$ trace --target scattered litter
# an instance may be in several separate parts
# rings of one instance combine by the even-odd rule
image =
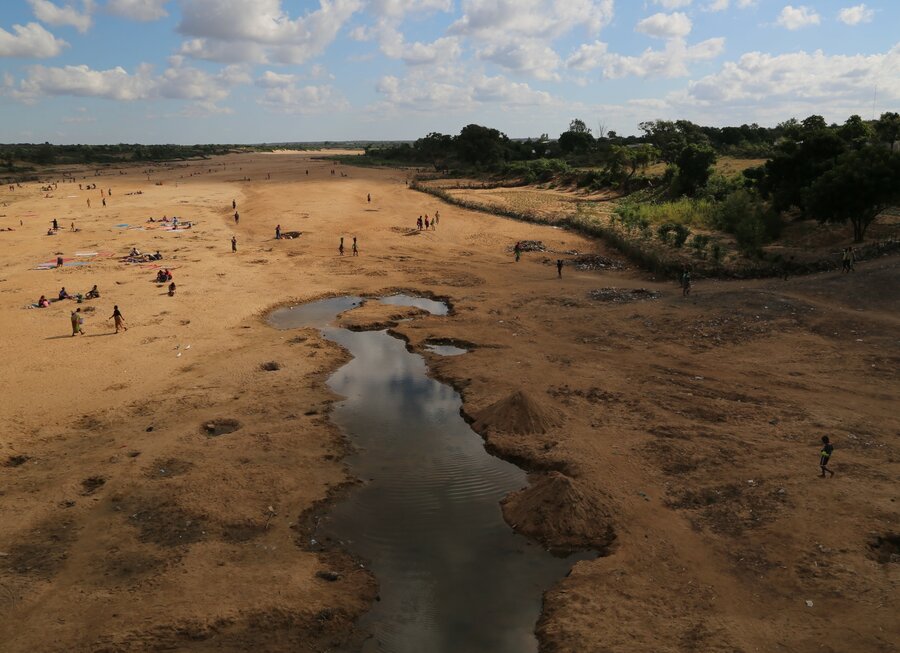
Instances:
[[[813,606],[814,605],[812,600],[806,600],[805,603],[807,607],[812,608]]]
[[[602,288],[589,291],[589,297],[595,300],[616,303],[623,303],[635,301],[652,300],[660,298],[660,293],[656,291],[652,291],[642,288],[632,289]]]

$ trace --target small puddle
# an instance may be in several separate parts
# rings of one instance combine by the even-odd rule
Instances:
[[[426,345],[425,349],[430,352],[434,353],[441,356],[456,356],[468,353],[467,349],[462,348],[450,345]]]
[[[348,550],[368,561],[380,584],[380,599],[356,626],[369,637],[360,650],[366,653],[527,653],[539,650],[534,633],[544,591],[565,576],[575,561],[595,557],[591,552],[557,558],[506,525],[498,503],[503,496],[528,484],[525,471],[485,452],[482,440],[460,416],[461,399],[454,389],[429,377],[423,356],[408,352],[404,342],[383,331],[355,332],[327,325],[338,313],[360,304],[360,297],[341,297],[274,312],[269,322],[278,329],[315,326],[327,338],[346,348],[354,358],[329,377],[328,386],[347,399],[337,403],[330,417],[359,449],[347,461],[353,473],[367,482],[334,506],[320,522],[316,539],[338,541]],[[385,303],[419,307],[442,315],[448,313],[446,304],[421,298],[398,295],[380,300]]]

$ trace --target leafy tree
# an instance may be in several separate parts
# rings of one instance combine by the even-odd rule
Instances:
[[[861,147],[871,140],[874,134],[873,128],[858,115],[855,114],[850,116],[844,124],[839,130],[839,135],[846,141],[855,147]]]
[[[674,163],[680,153],[688,143],[687,139],[674,122],[660,120],[639,123],[639,127],[645,134],[646,139],[659,149],[661,159],[667,163]]]
[[[758,176],[758,188],[763,197],[771,199],[773,208],[777,211],[786,211],[794,207],[800,208],[801,214],[806,215],[804,191],[825,172],[833,167],[837,159],[847,148],[846,142],[837,135],[834,130],[823,128],[806,134],[799,140],[787,139],[780,144],[774,156],[764,165],[762,174]],[[756,173],[748,173],[748,177]]]
[[[716,155],[713,149],[708,146],[693,144],[689,144],[682,149],[675,162],[679,169],[674,182],[674,187],[677,193],[692,196],[702,187],[706,184],[712,172],[711,166],[715,163]]]
[[[474,124],[470,124],[463,128],[455,140],[458,156],[464,161],[471,164],[488,165],[497,163],[505,158],[506,148],[509,141],[507,136],[495,129]]]
[[[875,123],[874,128],[877,138],[880,142],[885,143],[892,144],[900,139],[900,115],[896,112],[885,112],[880,116],[879,120]]]
[[[819,220],[825,222],[852,222],[854,242],[861,242],[869,226],[882,211],[900,200],[900,153],[893,153],[885,148],[876,145],[843,154],[836,165],[816,179],[805,193],[810,212]]]
[[[569,129],[561,134],[558,140],[559,148],[565,153],[583,153],[589,150],[594,143],[594,138],[591,133],[591,131],[581,119],[575,119],[570,122]]]
[[[643,144],[636,147],[629,147],[617,145],[610,146],[607,163],[607,171],[610,177],[625,188],[639,169],[646,167],[659,158],[659,150],[654,146],[647,144]]]

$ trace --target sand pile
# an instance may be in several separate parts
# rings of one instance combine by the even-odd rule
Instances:
[[[540,404],[529,395],[520,390],[490,405],[474,414],[472,425],[473,429],[480,433],[484,433],[488,431],[498,431],[519,434],[543,433],[562,424],[563,416],[557,409]]]
[[[611,545],[615,538],[608,509],[596,500],[597,492],[584,490],[575,479],[558,472],[553,471],[533,477],[531,486],[507,496],[502,503],[503,516],[517,531],[536,539],[550,549],[566,551],[593,549],[603,552]]]

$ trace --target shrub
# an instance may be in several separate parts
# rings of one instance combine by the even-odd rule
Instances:
[[[673,232],[674,233],[673,240],[673,244],[676,248],[680,248],[683,246],[691,232],[684,224],[675,224]]]

